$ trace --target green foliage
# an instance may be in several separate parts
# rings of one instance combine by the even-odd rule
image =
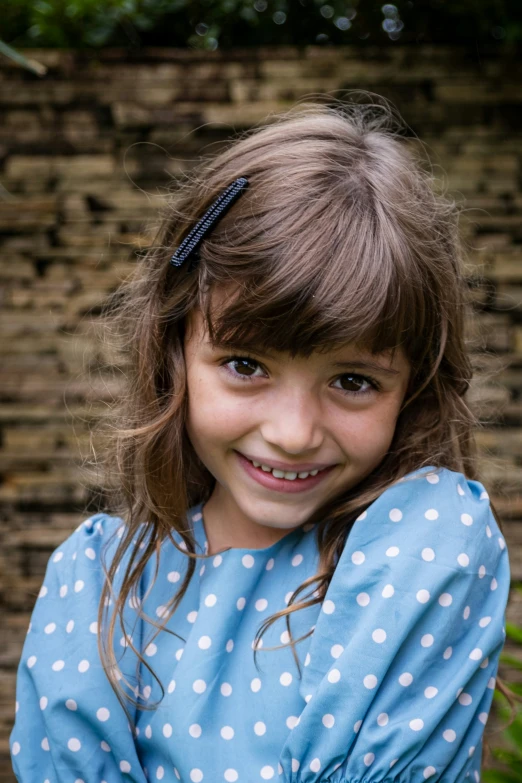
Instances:
[[[392,4],[379,0],[213,0],[3,0],[0,27],[0,38],[15,47],[42,47],[95,48],[118,45],[134,48],[153,45],[197,48],[211,50],[236,46],[334,44],[384,44],[421,42],[508,45],[522,41],[522,5],[519,0],[432,0],[428,3],[417,0],[396,0]]]

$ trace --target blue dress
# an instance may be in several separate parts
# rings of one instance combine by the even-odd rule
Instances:
[[[150,712],[129,708],[138,725],[136,738],[103,670],[97,648],[97,608],[104,576],[100,563],[100,548],[116,530],[111,556],[123,531],[122,519],[100,513],[82,523],[51,555],[25,640],[17,675],[15,723],[10,736],[11,759],[18,783],[237,782],[326,783],[398,783],[479,781],[483,732],[492,700],[499,657],[505,636],[503,625],[510,580],[507,550],[482,485],[448,469],[422,468],[389,487],[353,524],[323,603],[295,612],[289,621],[294,640],[314,629],[312,634],[295,645],[302,672],[301,679],[290,647],[265,649],[288,642],[286,620],[278,619],[264,634],[254,667],[253,640],[262,620],[285,607],[295,589],[318,569],[318,555],[314,527],[304,525],[265,549],[232,549],[198,562],[188,590],[166,626],[178,635],[163,632],[150,641],[156,629],[136,616],[137,600],[146,614],[163,623],[166,603],[178,588],[188,559],[169,542],[150,560],[140,582],[139,594],[125,605],[125,637],[117,624],[114,645],[121,669],[141,703],[161,700],[161,688],[143,664],[138,682],[129,636],[162,682],[166,693],[158,707]],[[207,548],[201,503],[188,512],[201,553]],[[310,596],[317,583],[294,600]]]

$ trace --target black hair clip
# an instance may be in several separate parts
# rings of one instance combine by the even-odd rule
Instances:
[[[203,240],[215,226],[219,220],[248,186],[248,178],[241,176],[228,186],[217,198],[206,211],[202,217],[183,240],[170,259],[170,264],[179,268],[189,257],[193,257],[190,269],[193,269],[199,259],[199,248]]]

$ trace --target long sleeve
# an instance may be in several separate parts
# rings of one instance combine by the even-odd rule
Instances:
[[[128,781],[146,783],[126,716],[103,670],[97,647],[97,612],[104,576],[100,561],[102,544],[121,522],[117,517],[98,514],[84,522],[53,553],[48,562],[43,583],[32,614],[17,672],[15,723],[10,736],[10,747],[13,769],[19,783],[92,783]],[[119,636],[115,645],[121,649]],[[129,677],[135,671],[129,666]]]
[[[484,486],[450,470],[425,469],[403,479],[384,492],[355,522],[325,597],[306,660],[300,692],[307,703],[283,749],[280,760],[280,772],[285,783],[409,783],[427,780],[448,783],[479,780],[482,736],[492,699],[499,657],[504,641],[504,617],[510,582],[507,549],[490,507]]]

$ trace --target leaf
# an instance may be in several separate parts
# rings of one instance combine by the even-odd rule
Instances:
[[[497,770],[483,770],[481,777],[483,783],[521,783],[520,777],[515,775],[511,773]]]
[[[522,645],[522,628],[512,623],[506,623],[505,627],[506,631],[506,636],[510,639]]]

